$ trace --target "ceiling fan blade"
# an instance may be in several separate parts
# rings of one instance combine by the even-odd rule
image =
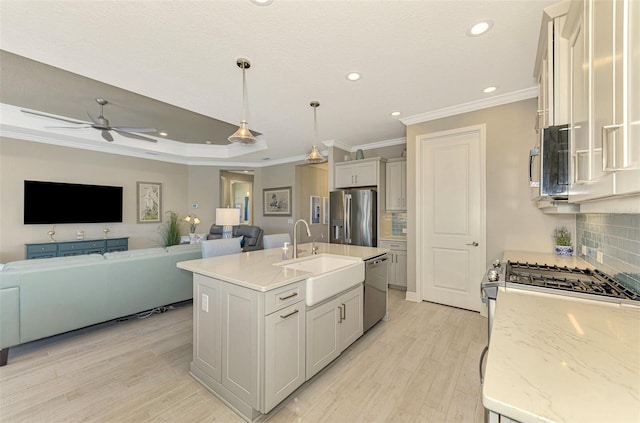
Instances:
[[[125,137],[136,139],[138,139],[151,142],[157,142],[157,140],[147,137],[140,135],[135,134],[118,129],[112,128],[114,130],[119,134]]]
[[[121,131],[125,132],[146,133],[152,133],[157,132],[156,128],[135,127],[112,127],[112,129]]]
[[[62,121],[77,124],[88,124],[87,122],[83,121],[62,118],[38,112],[24,109],[21,109],[20,108],[21,112],[25,113],[39,116]]]
[[[113,142],[114,140],[111,134],[106,130],[102,130],[102,137],[109,142]]]

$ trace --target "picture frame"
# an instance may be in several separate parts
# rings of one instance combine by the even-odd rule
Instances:
[[[323,221],[322,219],[323,224],[329,224],[329,197],[323,197]]]
[[[137,223],[161,223],[162,211],[162,184],[153,182],[137,182]]]
[[[321,220],[320,197],[318,196],[310,196],[310,213],[309,220],[310,224],[320,224]]]
[[[289,187],[283,187],[263,189],[263,216],[292,216],[291,200],[292,198],[292,189],[290,185]]]

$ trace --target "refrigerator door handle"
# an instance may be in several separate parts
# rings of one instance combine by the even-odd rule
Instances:
[[[352,199],[350,194],[345,194],[344,212],[344,216],[345,238],[345,243],[350,245],[351,241],[351,201]]]

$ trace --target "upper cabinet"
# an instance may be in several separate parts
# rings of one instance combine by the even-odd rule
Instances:
[[[379,185],[381,176],[380,167],[382,162],[380,158],[374,158],[338,163],[335,164],[335,188],[347,188],[354,187],[375,186]]]
[[[582,2],[572,2],[563,34],[569,41],[570,85],[571,175],[570,202],[577,202],[640,193],[640,116],[639,112],[640,72],[640,33],[637,22],[640,22],[640,4],[633,0],[586,0]]]
[[[561,36],[565,24],[566,16],[569,7],[568,3],[564,2],[545,8],[541,28],[534,75],[537,79],[538,87],[538,107],[536,121],[536,130],[554,125],[565,124],[569,122],[569,86],[568,41]]]
[[[390,159],[386,164],[386,211],[406,211],[407,207],[406,196],[406,159]]]

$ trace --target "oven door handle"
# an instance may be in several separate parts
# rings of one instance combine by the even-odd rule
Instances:
[[[482,385],[484,381],[483,368],[484,357],[485,357],[488,352],[489,345],[485,346],[481,354],[480,360],[479,363],[479,368],[480,384]]]

